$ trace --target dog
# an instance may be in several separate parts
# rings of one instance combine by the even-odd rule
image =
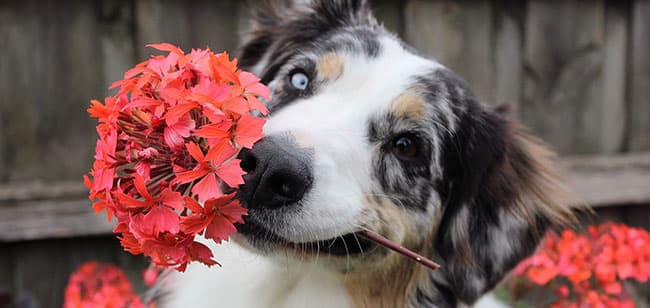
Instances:
[[[271,112],[264,130],[265,138],[240,156],[246,175],[237,195],[249,212],[231,243],[213,248],[223,267],[190,266],[186,273],[173,276],[162,307],[454,307],[470,305],[495,286],[518,263],[533,252],[547,230],[573,223],[575,198],[565,186],[556,168],[555,156],[545,145],[504,113],[478,101],[465,81],[441,64],[418,53],[378,23],[364,0],[316,0],[297,4],[279,1],[259,7],[252,12],[252,26],[241,48],[238,65],[258,75],[272,91],[272,101],[266,102]],[[436,272],[358,236],[359,230],[370,230],[442,264]]]

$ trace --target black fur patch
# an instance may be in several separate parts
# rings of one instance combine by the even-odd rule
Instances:
[[[416,305],[415,307],[448,308],[455,307],[457,306],[457,301],[455,296],[453,292],[446,286],[434,281],[431,281],[437,292],[434,292],[434,295],[428,295],[420,288],[416,289],[415,297]]]
[[[455,296],[465,303],[472,303],[485,292],[493,288],[509,270],[535,249],[539,241],[538,230],[545,230],[547,223],[540,217],[536,219],[535,224],[517,232],[509,234],[518,244],[509,251],[499,252],[507,255],[505,262],[498,267],[494,266],[494,239],[490,238],[490,230],[509,227],[502,224],[498,213],[505,212],[518,196],[509,179],[528,178],[528,174],[511,175],[506,172],[525,172],[528,158],[514,141],[508,121],[499,114],[479,104],[461,79],[449,72],[439,71],[433,79],[445,81],[449,102],[456,107],[458,122],[456,131],[444,139],[441,150],[441,162],[443,169],[443,175],[437,186],[444,208],[443,218],[439,227],[434,247],[447,264],[442,270]],[[460,228],[462,234],[456,234]],[[506,154],[508,163],[506,167]]]
[[[510,209],[519,192],[515,184],[510,182],[530,178],[535,171],[528,154],[516,141],[509,121],[500,113],[480,104],[462,79],[447,69],[438,69],[430,74],[413,79],[413,90],[427,102],[426,120],[403,119],[393,114],[377,114],[370,118],[367,127],[368,141],[380,149],[373,159],[374,175],[381,189],[376,195],[386,195],[414,213],[428,210],[435,193],[440,197],[443,212],[440,224],[436,230],[432,255],[444,266],[432,275],[434,290],[422,290],[415,286],[410,300],[419,306],[456,307],[459,301],[470,304],[493,287],[504,275],[533,250],[539,241],[540,235],[551,223],[543,215],[533,216],[526,227],[492,239],[491,230],[510,230],[502,215]],[[269,106],[274,111],[298,99],[307,97],[318,90],[318,84],[312,83],[307,91],[297,92],[290,88],[288,78],[292,68],[299,68],[315,80],[315,57],[333,51],[357,52],[371,58],[381,53],[379,39],[387,34],[376,24],[363,0],[317,0],[311,8],[280,7],[263,9],[255,14],[256,23],[240,54],[240,65],[246,69],[256,68],[264,83],[279,82]],[[421,156],[412,160],[400,160],[390,154],[390,146],[395,137],[407,132],[419,138]],[[516,244],[508,251],[495,252],[495,241],[511,237]],[[501,254],[502,260],[498,265],[493,262],[495,253]]]
[[[391,113],[387,113],[373,118],[368,122],[368,141],[379,146],[379,150],[375,155],[373,165],[374,176],[383,190],[380,194],[386,194],[397,200],[398,205],[413,209],[426,210],[429,205],[429,199],[434,191],[433,180],[433,170],[438,167],[432,165],[433,145],[431,141],[432,128],[424,123],[413,122],[409,123]],[[400,159],[393,154],[391,150],[394,140],[405,133],[407,133],[417,139],[418,145],[418,156],[412,159],[406,160]]]

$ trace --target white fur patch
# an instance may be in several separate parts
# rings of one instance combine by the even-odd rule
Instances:
[[[245,250],[233,242],[222,245],[210,245],[223,267],[216,266],[208,268],[200,264],[191,264],[185,273],[174,273],[167,289],[173,291],[158,307],[165,308],[181,308],[244,307],[266,308],[285,307],[289,308],[316,307],[350,307],[350,301],[344,288],[336,275],[310,263],[306,264],[293,260],[272,260]]]
[[[312,190],[305,196],[300,210],[285,222],[291,228],[273,229],[279,235],[295,242],[305,242],[327,239],[358,230],[357,222],[362,211],[364,194],[370,192],[373,150],[367,139],[368,120],[374,115],[389,111],[391,102],[412,85],[414,76],[432,72],[440,66],[436,63],[406,52],[395,40],[387,37],[381,39],[382,48],[378,57],[369,59],[361,55],[339,53],[344,60],[345,72],[336,80],[326,85],[313,96],[295,101],[272,115],[265,127],[265,135],[292,134],[300,145],[314,149],[314,181]]]

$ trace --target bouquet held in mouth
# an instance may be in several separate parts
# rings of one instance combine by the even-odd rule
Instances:
[[[270,99],[270,90],[252,74],[238,69],[236,60],[230,60],[227,53],[216,54],[208,50],[196,49],[187,54],[175,46],[165,43],[148,45],[168,54],[154,56],[126,72],[123,79],[110,86],[119,89],[116,95],[107,98],[102,102],[93,100],[88,111],[98,122],[95,160],[89,176],[84,177],[96,212],[105,211],[110,221],[114,216],[118,222],[114,230],[125,250],[133,254],[145,254],[156,265],[184,270],[189,261],[198,261],[208,265],[217,264],[210,249],[196,240],[199,235],[219,243],[236,231],[235,224],[243,222],[242,218],[247,212],[234,197],[233,189],[242,183],[244,173],[236,156],[241,148],[249,148],[262,137],[262,130],[265,120],[251,113],[267,114],[267,108],[258,98]]]
[[[209,50],[195,49],[187,53],[169,43],[148,45],[167,54],[154,56],[125,72],[124,79],[114,83],[110,88],[119,90],[116,95],[105,98],[104,102],[92,100],[88,113],[98,120],[95,160],[90,174],[84,177],[95,212],[105,211],[109,221],[116,217],[117,225],[114,230],[125,250],[133,254],[145,254],[155,266],[185,271],[188,262],[197,261],[209,266],[218,264],[209,248],[196,239],[201,236],[217,243],[227,240],[231,234],[237,231],[235,225],[243,223],[247,211],[235,197],[237,187],[243,183],[244,173],[236,156],[242,148],[250,148],[263,137],[263,128],[268,110],[260,99],[270,100],[271,91],[251,73],[238,69],[236,60],[231,60],[226,52],[217,54]],[[370,231],[360,231],[359,235],[433,269],[437,269],[439,265]]]

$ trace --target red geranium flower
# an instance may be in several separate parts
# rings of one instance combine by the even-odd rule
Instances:
[[[183,172],[176,173],[176,183],[182,184],[198,180],[198,182],[193,186],[192,191],[197,196],[200,201],[218,197],[221,195],[219,190],[214,189],[218,183],[218,179],[220,179],[231,187],[236,187],[243,183],[242,174],[244,173],[239,164],[240,160],[230,158],[238,152],[227,139],[223,139],[223,141],[211,147],[211,148],[205,156],[199,146],[192,142],[187,143],[186,147],[191,156],[197,163],[196,167],[192,170]]]
[[[194,239],[201,235],[218,243],[228,239],[229,235],[236,231],[235,224],[243,223],[242,216],[248,214],[230,194],[224,195],[220,188],[224,184],[234,189],[243,182],[244,173],[235,157],[242,147],[249,148],[262,137],[262,130],[265,120],[251,114],[258,112],[265,115],[268,111],[258,98],[270,99],[270,91],[253,75],[238,69],[236,60],[230,60],[226,53],[215,54],[208,49],[196,49],[187,54],[169,43],[149,45],[168,54],[156,55],[127,71],[123,79],[114,83],[110,88],[120,88],[115,96],[106,98],[103,103],[92,99],[88,113],[98,119],[95,161],[91,173],[83,178],[89,189],[95,211],[106,211],[109,220],[114,216],[117,220],[116,232],[124,249],[134,254],[146,254],[157,266],[170,266],[182,271],[190,261],[198,261],[208,265],[217,264],[208,248]]]
[[[203,207],[192,198],[186,197],[186,207],[192,211],[192,215],[188,216],[182,218],[182,225],[185,231],[191,233],[202,233],[205,229],[205,237],[220,243],[227,238],[229,234],[236,231],[234,223],[243,223],[241,217],[245,214],[245,210],[240,207],[238,201],[232,199],[233,194],[224,196],[206,201]]]
[[[152,303],[144,304],[141,300],[133,291],[132,286],[126,275],[120,268],[110,265],[93,262],[89,262],[81,265],[71,276],[65,291],[64,308],[94,308],[98,307],[113,308],[154,308],[155,304]]]
[[[622,224],[607,223],[599,226],[589,226],[587,234],[578,234],[570,230],[563,231],[560,235],[550,234],[546,237],[539,249],[534,255],[521,262],[513,272],[514,276],[536,285],[553,288],[559,297],[551,306],[560,307],[634,307],[634,303],[621,283],[631,278],[644,283],[650,275],[650,233],[641,229],[632,228]]]

